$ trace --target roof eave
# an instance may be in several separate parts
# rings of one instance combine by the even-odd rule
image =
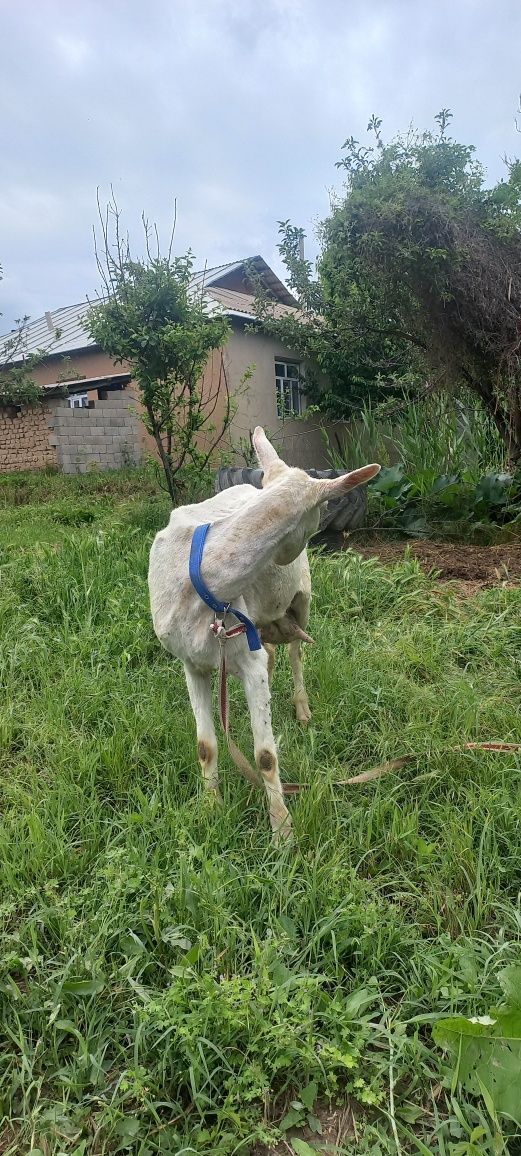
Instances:
[[[70,348],[54,352],[53,351],[43,352],[42,357],[42,362],[53,361],[56,359],[60,359],[73,355],[99,351],[99,346],[93,342],[86,345]]]
[[[224,311],[226,316],[250,322],[256,322],[257,318],[253,314],[245,313],[239,310],[227,309],[225,307]]]
[[[273,292],[280,303],[296,308],[298,304],[297,300],[267,263],[259,254],[243,263],[254,265],[258,273],[264,277],[267,284],[267,288]]]
[[[98,388],[117,389],[129,383],[132,379],[132,374],[128,371],[111,374],[104,374],[90,378],[77,378],[66,381],[50,383],[41,387],[46,395],[49,393],[62,391],[66,389],[69,394],[79,392],[83,392]]]

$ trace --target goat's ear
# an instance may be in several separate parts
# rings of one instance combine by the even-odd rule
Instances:
[[[258,426],[254,430],[252,439],[254,447],[260,467],[266,471],[273,464],[280,461],[279,457],[276,451],[269,441],[262,427]]]
[[[373,463],[350,472],[338,478],[324,481],[320,483],[322,491],[321,502],[339,498],[352,489],[367,483],[380,472],[381,467],[379,464]]]

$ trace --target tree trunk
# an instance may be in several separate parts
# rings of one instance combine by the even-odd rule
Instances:
[[[151,425],[154,437],[164,471],[167,489],[173,505],[175,505],[177,495],[170,458],[164,447],[159,430],[152,407],[147,404],[146,406],[147,412]]]
[[[510,400],[510,431],[511,437],[510,460],[513,467],[515,468],[519,466],[521,459],[521,406],[518,392],[514,386]]]
[[[494,423],[506,448],[508,457],[508,463],[514,468],[519,465],[521,458],[521,410],[515,398],[512,399],[509,409],[501,405],[494,390],[490,384],[477,379],[465,371],[464,376],[470,390],[478,396],[484,408]]]

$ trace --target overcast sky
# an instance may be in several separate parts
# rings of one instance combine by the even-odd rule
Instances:
[[[328,212],[329,190],[342,182],[334,163],[347,136],[363,137],[370,114],[381,115],[387,137],[413,120],[423,129],[443,105],[454,110],[453,135],[475,145],[492,181],[502,176],[502,155],[521,153],[521,140],[514,123],[521,85],[521,3],[517,0],[285,0],[19,0],[0,0],[1,55],[0,210],[0,260],[5,274],[0,286],[0,333],[25,312],[33,317],[94,294],[99,282],[93,255],[92,226],[96,217],[96,186],[106,201],[112,183],[127,226],[140,244],[137,226],[142,209],[157,222],[166,241],[175,197],[178,205],[177,252],[192,247],[199,265],[221,263],[259,253],[281,273],[277,250],[277,221],[289,217],[312,236],[314,223]]]

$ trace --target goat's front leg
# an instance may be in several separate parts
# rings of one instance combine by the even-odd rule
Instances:
[[[285,805],[279,773],[278,758],[272,729],[268,672],[268,659],[265,649],[247,654],[241,662],[238,673],[243,683],[250,713],[256,765],[262,776],[268,800],[270,820],[276,843],[289,838],[291,833],[291,817]]]
[[[187,661],[184,665],[186,681],[192,709],[195,717],[197,730],[197,751],[205,785],[215,800],[219,800],[217,755],[218,751],[212,709],[212,686],[210,674],[200,672]]]

